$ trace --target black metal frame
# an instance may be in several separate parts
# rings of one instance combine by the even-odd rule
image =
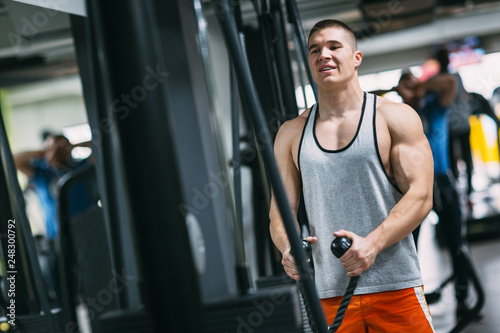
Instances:
[[[102,47],[101,42],[93,37],[96,27],[90,26],[88,18],[71,15],[71,23],[81,81],[83,88],[83,94],[92,135],[92,152],[96,167],[97,184],[101,197],[111,257],[112,268],[122,268],[128,272],[134,271],[131,264],[133,256],[127,256],[124,252],[127,248],[124,238],[126,227],[130,227],[130,215],[127,209],[123,209],[121,203],[125,202],[127,190],[123,174],[123,168],[120,162],[119,143],[116,137],[116,131],[103,130],[103,119],[109,119],[112,115],[108,107],[111,102],[109,98],[109,79],[106,72],[97,68],[99,61],[99,53],[96,51]],[[138,297],[131,296],[130,286],[127,291],[116,296],[121,307],[125,308]]]
[[[283,113],[285,120],[295,118],[298,114],[297,102],[296,101],[294,82],[291,68],[290,51],[288,47],[288,40],[284,24],[283,14],[280,0],[270,0],[270,16],[272,27],[271,34],[271,39],[274,51],[275,61],[280,87],[281,94],[284,108]]]
[[[318,332],[326,332],[328,330],[313,280],[307,272],[306,255],[302,247],[302,242],[295,227],[295,219],[290,208],[281,178],[274,158],[272,146],[272,140],[263,115],[263,111],[260,105],[254,85],[251,78],[250,70],[239,41],[236,25],[233,18],[230,14],[230,10],[227,0],[214,0],[216,10],[226,41],[237,76],[240,89],[241,97],[243,104],[247,106],[252,120],[252,124],[256,132],[261,151],[266,168],[284,224],[288,238],[290,242],[293,254],[298,265],[305,296],[309,304],[311,313],[314,318],[317,325]]]
[[[17,221],[15,230],[16,236],[16,258],[19,262],[27,264],[27,267],[23,269],[20,264],[16,264],[16,270],[13,274],[16,280],[20,280],[25,279],[26,283],[25,286],[32,286],[34,289],[34,293],[39,304],[35,305],[35,311],[31,312],[32,317],[40,317],[40,322],[44,324],[46,328],[53,332],[57,332],[56,328],[55,315],[52,314],[40,266],[39,266],[35,244],[28,218],[26,214],[24,197],[17,178],[17,173],[7,135],[3,117],[0,111],[0,141],[2,166],[5,173],[5,180],[11,196],[12,213],[17,217]],[[2,205],[7,209],[8,203],[3,201]],[[7,251],[3,254],[7,259]],[[27,316],[26,321],[31,320]],[[9,268],[6,273],[10,274]],[[3,224],[8,221],[2,221]],[[6,264],[9,261],[5,260]],[[43,314],[38,313],[43,311]]]
[[[159,35],[157,16],[159,12],[172,14],[178,11],[179,2],[169,2],[170,8],[162,8],[154,1],[87,1],[89,23],[92,28],[91,35],[97,46],[94,50],[94,70],[103,80],[103,102],[98,105],[102,111],[98,121],[109,121],[113,128],[112,149],[118,148],[119,162],[123,160],[123,174],[127,190],[125,201],[119,207],[128,208],[135,238],[142,289],[142,302],[151,315],[154,331],[162,331],[167,324],[172,332],[193,331],[202,331],[202,324],[198,318],[202,318],[201,299],[197,274],[193,263],[185,221],[179,209],[185,196],[181,187],[182,178],[177,158],[178,151],[173,136],[175,121],[172,116],[172,102],[164,84],[157,83],[157,89],[147,90],[147,97],[126,113],[111,109],[113,97],[132,92],[135,87],[144,83],[147,68],[158,69],[157,75],[164,75],[165,63],[161,48],[162,40]],[[179,299],[187,306],[179,306]]]
[[[312,88],[314,95],[317,101],[317,86],[312,77],[312,74],[308,65],[308,48],[306,39],[297,5],[296,0],[286,0],[286,4],[288,19],[289,23],[292,25],[295,38],[297,41],[296,46],[301,54],[301,58],[310,84]]]
[[[221,161],[214,137],[214,128],[203,60],[200,56],[195,37],[198,33],[197,17],[193,2],[180,1],[150,1],[109,2],[88,1],[88,35],[82,37],[87,59],[79,60],[81,70],[87,71],[83,78],[87,106],[92,125],[100,125],[104,120],[108,121],[112,130],[101,137],[101,142],[95,144],[97,172],[101,187],[105,188],[103,204],[109,212],[110,232],[116,234],[116,244],[122,244],[124,224],[115,221],[122,218],[118,210],[123,208],[132,226],[138,259],[142,291],[141,300],[151,316],[155,330],[159,330],[166,321],[172,331],[203,331],[202,304],[238,295],[234,240],[231,236],[232,215],[226,191],[228,174]],[[206,269],[200,276],[196,273],[184,220],[187,214],[197,217],[206,242]],[[132,92],[144,79],[148,66],[157,72],[163,81],[147,92],[147,98],[138,102],[125,114],[117,107],[113,108],[114,97]],[[208,184],[220,186],[220,192],[215,198],[205,196],[203,205],[199,205],[200,194]],[[112,173],[116,169],[123,174],[123,186],[119,185]],[[120,261],[120,246],[114,245],[116,264]],[[119,192],[124,202],[117,203],[112,194]],[[134,305],[129,301],[123,310]]]
[[[29,266],[26,260],[26,255],[20,255],[26,253],[26,249],[20,249],[24,247],[23,238],[17,235],[16,247],[20,256],[16,258],[17,266],[16,287],[17,285],[16,300],[16,313],[21,314],[36,313],[38,309],[33,283],[32,276],[27,273],[30,271],[25,268]],[[6,159],[2,158],[2,163],[0,163],[0,238],[1,252],[2,256],[1,260],[8,268],[8,226],[9,220],[13,219],[17,216],[17,212],[14,212],[14,208],[12,202],[12,197],[7,178],[6,168],[3,162]],[[8,297],[7,290],[2,290],[2,295],[0,298],[3,306],[7,307],[10,301],[4,297]],[[6,281],[8,274],[1,277],[3,285],[7,285]],[[2,155],[5,153],[2,147]],[[0,116],[3,116],[0,109]]]

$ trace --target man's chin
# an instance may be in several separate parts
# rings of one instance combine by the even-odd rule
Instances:
[[[327,89],[331,89],[337,87],[343,83],[343,82],[344,81],[337,77],[329,77],[322,81],[322,85]]]

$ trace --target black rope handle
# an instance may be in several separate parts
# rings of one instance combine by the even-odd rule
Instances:
[[[311,329],[313,332],[317,332],[317,326],[315,322],[314,318],[311,313],[311,308],[309,303],[306,296],[305,298],[304,296],[304,292],[303,287],[301,282],[299,281],[298,283],[304,305],[308,319],[309,325]],[[306,258],[310,260],[312,259],[312,251],[311,244],[307,241],[303,240],[303,247],[306,253]]]
[[[338,309],[334,320],[332,324],[327,328],[330,333],[335,333],[341,325],[349,304],[356,288],[359,280],[359,276],[355,276],[350,279],[342,300],[340,305]],[[352,243],[347,237],[340,237],[334,239],[331,245],[331,250],[334,255],[338,258],[342,257],[347,251],[350,247]]]
[[[342,323],[347,309],[353,295],[359,279],[359,276],[355,276],[350,279],[349,283],[340,305],[338,309],[333,323],[329,326],[328,330],[332,333],[336,332]]]
[[[335,333],[341,325],[350,302],[359,281],[359,276],[355,276],[350,279],[344,295],[333,322],[328,328],[328,333]],[[347,237],[340,237],[334,239],[331,245],[331,252],[338,258],[342,257],[350,247],[352,243]],[[316,325],[313,318],[310,314],[309,304],[304,296],[303,298],[304,304],[308,318],[310,327],[313,332],[317,332]],[[312,253],[311,244],[303,239],[303,247],[307,255],[308,260],[312,258]],[[299,280],[299,290],[302,292],[301,284]]]

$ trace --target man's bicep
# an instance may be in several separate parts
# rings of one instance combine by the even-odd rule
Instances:
[[[411,121],[400,124],[400,127],[396,129],[393,138],[393,147],[391,153],[391,162],[395,178],[401,190],[405,193],[412,187],[416,187],[421,190],[426,191],[432,188],[433,172],[433,162],[432,153],[428,142],[423,132],[421,123],[419,119],[413,118]]]
[[[399,186],[404,194],[413,186],[421,186],[422,189],[427,189],[432,186],[433,172],[433,162],[432,155],[428,146],[428,142],[423,140],[410,144],[401,144],[400,150],[400,157],[397,163],[396,162],[394,172]]]

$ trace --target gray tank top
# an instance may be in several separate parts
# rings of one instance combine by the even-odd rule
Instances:
[[[305,206],[310,227],[311,236],[316,236],[319,240],[313,247],[313,260],[315,271],[315,281],[320,299],[344,295],[349,279],[341,263],[330,251],[330,245],[334,237],[333,232],[342,229],[353,232],[364,238],[385,220],[390,211],[403,196],[397,187],[390,182],[382,162],[378,149],[375,125],[376,95],[365,93],[362,111],[356,134],[350,143],[338,150],[328,150],[323,148],[316,137],[315,126],[318,115],[318,104],[313,106],[303,131],[299,151],[299,167],[302,179]],[[404,289],[423,285],[419,264],[412,234],[399,242],[381,251],[372,267],[362,274],[354,294],[363,294]]]

